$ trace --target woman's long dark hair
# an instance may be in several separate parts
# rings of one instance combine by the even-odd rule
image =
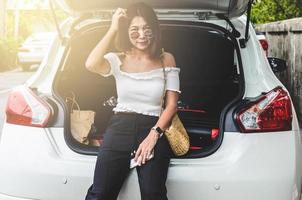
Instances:
[[[143,17],[146,22],[150,27],[152,31],[153,36],[151,40],[150,53],[152,58],[160,58],[162,46],[161,48],[161,35],[159,23],[156,15],[152,7],[142,2],[138,2],[138,3],[131,4],[127,9],[127,18],[125,19],[126,18],[121,19],[120,23],[119,24],[119,29],[116,40],[116,45],[119,50],[125,52],[131,50],[132,46],[132,45],[129,39],[128,30],[130,24],[134,17],[139,16]]]

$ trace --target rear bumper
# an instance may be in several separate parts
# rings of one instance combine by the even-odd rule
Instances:
[[[200,199],[215,200],[219,199],[228,200],[300,200],[301,178],[301,147],[300,134],[296,132],[285,132],[281,133],[245,134],[231,133],[225,133],[222,145],[215,153],[207,157],[198,159],[173,159],[170,166],[167,183],[168,195],[169,199],[177,200],[190,199]],[[45,129],[4,124],[2,137],[0,143],[0,194],[10,195],[4,200],[48,199],[83,200],[87,190],[92,182],[95,160],[95,156],[80,155],[70,150],[65,143],[62,128]],[[140,200],[136,171],[133,170],[123,187],[120,196],[120,200]]]
[[[5,194],[14,198],[58,200],[62,199],[79,200],[84,199],[86,192],[92,181],[95,160],[95,156],[85,156],[77,154],[69,149],[65,143],[63,133],[63,128],[54,128],[48,129],[15,125],[4,123],[2,134],[0,140],[0,194]]]

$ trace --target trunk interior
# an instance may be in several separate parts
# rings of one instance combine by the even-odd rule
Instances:
[[[235,47],[231,40],[223,33],[212,28],[201,26],[195,23],[181,22],[166,21],[161,23],[162,35],[162,43],[165,50],[172,53],[176,60],[177,66],[181,69],[180,76],[180,84],[182,93],[180,95],[178,105],[178,114],[184,125],[190,137],[191,146],[189,153],[183,157],[202,157],[208,152],[219,146],[222,141],[222,130],[219,130],[220,126],[219,122],[222,111],[230,102],[238,96],[239,92],[239,85],[237,67],[234,61]],[[57,94],[63,99],[67,97],[71,97],[71,91],[75,94],[81,110],[92,110],[96,112],[94,123],[97,131],[96,138],[99,139],[104,131],[110,117],[113,114],[111,105],[104,105],[107,100],[116,95],[115,82],[113,77],[105,78],[97,74],[91,73],[86,69],[84,64],[87,56],[107,30],[108,26],[99,23],[83,29],[74,34],[70,43],[70,47],[64,63],[57,77],[54,88]],[[73,146],[82,153],[88,151],[97,153],[96,146],[80,144],[74,140],[68,140],[69,146]],[[67,134],[71,135],[69,117],[66,117],[65,125]],[[70,104],[66,103],[66,112],[71,112]],[[112,51],[115,51],[112,45]]]

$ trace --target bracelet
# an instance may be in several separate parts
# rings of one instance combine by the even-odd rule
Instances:
[[[150,129],[153,130],[157,133],[159,138],[161,138],[164,133],[164,132],[159,126],[155,126]]]

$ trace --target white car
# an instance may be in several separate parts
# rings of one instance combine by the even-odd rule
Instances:
[[[181,69],[180,75],[181,91],[178,113],[190,136],[191,146],[188,155],[171,159],[167,182],[168,198],[174,200],[300,200],[301,184],[301,135],[295,111],[289,93],[273,73],[270,62],[276,71],[284,67],[284,60],[267,59],[252,27],[249,23],[249,12],[251,4],[250,0],[186,0],[162,1],[150,0],[147,3],[155,8],[161,24],[163,44],[166,51],[173,53],[177,64]],[[32,77],[23,85],[17,87],[11,92],[6,104],[6,117],[0,137],[0,200],[83,200],[92,182],[98,147],[77,142],[72,136],[70,130],[70,108],[65,100],[73,91],[82,110],[93,110],[97,113],[94,122],[99,134],[103,132],[112,113],[112,108],[104,102],[116,95],[114,79],[89,72],[85,67],[85,60],[90,52],[107,30],[110,24],[112,11],[118,7],[125,7],[132,0],[90,0],[84,4],[79,1],[62,1],[58,2],[71,13],[69,18],[60,25],[59,32],[52,45],[49,54]],[[119,195],[119,200],[140,200],[140,194],[136,171],[132,169]]]
[[[24,71],[28,71],[32,65],[36,64],[40,64],[44,57],[47,53],[50,46],[56,34],[55,32],[36,32],[31,35],[25,39],[24,43],[18,48],[17,59],[18,63],[22,68]]]

